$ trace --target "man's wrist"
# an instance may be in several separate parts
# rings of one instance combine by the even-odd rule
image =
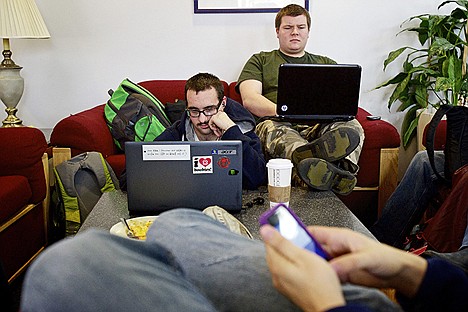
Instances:
[[[401,271],[396,278],[397,283],[396,283],[395,287],[398,292],[404,295],[409,298],[414,297],[418,291],[426,273],[427,269],[427,262],[424,258],[416,256],[411,254],[406,254],[402,262],[402,266]]]

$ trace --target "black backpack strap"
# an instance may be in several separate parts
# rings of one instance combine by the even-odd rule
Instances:
[[[449,180],[441,176],[437,170],[436,171],[434,156],[434,146],[435,136],[436,130],[442,118],[453,106],[447,105],[442,105],[436,112],[430,122],[427,129],[426,138],[426,148],[429,160],[432,168],[437,177],[441,180],[448,184],[450,184]]]

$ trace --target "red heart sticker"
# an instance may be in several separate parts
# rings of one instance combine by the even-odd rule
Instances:
[[[201,158],[200,157],[199,162],[202,166],[207,167],[209,164],[210,166],[211,160],[210,158]]]

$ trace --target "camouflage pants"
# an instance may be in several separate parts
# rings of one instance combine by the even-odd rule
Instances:
[[[291,159],[293,151],[297,148],[306,144],[318,138],[327,132],[342,127],[347,127],[356,130],[359,134],[360,138],[360,142],[357,148],[349,155],[345,159],[348,161],[350,168],[343,168],[356,173],[359,167],[357,165],[364,141],[364,130],[358,121],[355,119],[347,122],[338,122],[327,124],[317,124],[313,126],[295,125],[285,122],[278,122],[267,120],[260,123],[256,126],[256,132],[261,141],[266,158],[284,158]]]

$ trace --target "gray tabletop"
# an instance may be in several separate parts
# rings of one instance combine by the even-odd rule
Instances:
[[[319,225],[343,227],[349,228],[362,233],[371,237],[374,237],[352,212],[331,192],[315,192],[305,188],[293,187],[291,191],[291,195],[290,206],[304,222],[307,225]],[[81,232],[89,228],[99,228],[109,230],[114,224],[118,223],[121,217],[129,218],[126,193],[119,191],[111,191],[103,194],[94,208],[90,213],[80,229]],[[263,212],[269,208],[268,195],[265,188],[261,188],[256,191],[243,191],[243,208],[240,213],[234,214],[252,233],[255,238],[259,238],[258,229],[259,229],[258,218]],[[260,202],[263,197],[263,203]]]

